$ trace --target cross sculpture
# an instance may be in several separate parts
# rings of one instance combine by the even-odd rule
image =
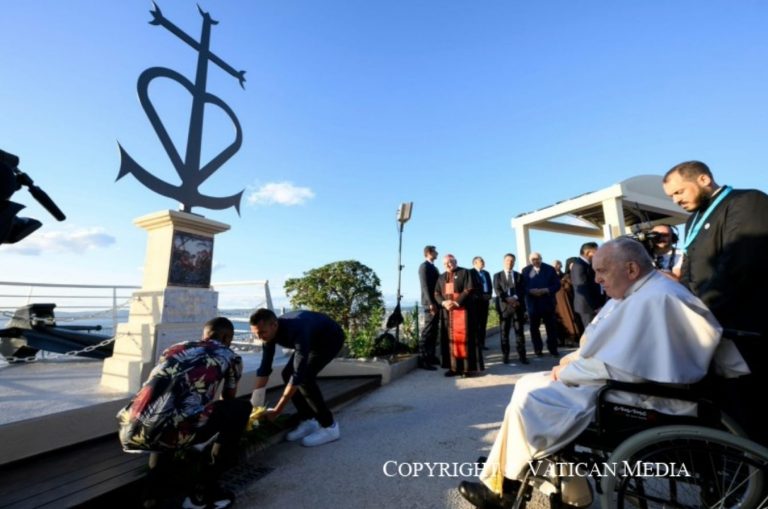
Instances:
[[[242,133],[240,124],[233,110],[220,98],[206,91],[208,65],[210,61],[237,79],[244,89],[245,71],[237,71],[209,50],[211,26],[218,23],[198,6],[198,10],[203,18],[202,34],[199,43],[163,16],[157,4],[153,2],[154,10],[150,11],[153,17],[149,24],[164,27],[198,52],[197,70],[194,84],[179,72],[163,67],[151,67],[142,72],[136,84],[140,102],[182,182],[178,187],[153,175],[136,162],[119,143],[121,165],[116,181],[130,173],[145,186],[156,193],[177,200],[182,206],[183,212],[190,212],[194,206],[212,209],[224,209],[234,206],[238,214],[243,190],[234,195],[223,197],[214,197],[201,194],[198,188],[238,151],[242,143]],[[151,81],[160,77],[167,78],[177,82],[187,89],[193,98],[185,156],[182,160],[148,95],[148,88]],[[208,163],[201,167],[201,152],[204,110],[207,103],[217,106],[227,114],[234,125],[236,133],[234,141]]]

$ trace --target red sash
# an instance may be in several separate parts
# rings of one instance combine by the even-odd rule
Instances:
[[[451,355],[457,359],[467,359],[467,336],[466,323],[467,317],[465,308],[460,307],[452,309],[448,313],[448,332],[451,351]],[[448,281],[445,287],[445,293],[451,300],[455,300],[460,296],[454,292],[454,285],[453,281]]]

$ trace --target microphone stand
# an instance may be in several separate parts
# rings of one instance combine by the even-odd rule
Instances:
[[[401,275],[403,267],[402,262],[402,239],[404,227],[404,222],[400,221],[399,224],[399,233],[398,256],[398,280],[396,302],[396,312],[402,314],[400,305],[402,296],[401,293]],[[399,343],[400,331],[400,325],[403,319],[398,319],[395,331],[395,339],[392,353],[391,360],[395,360],[397,356],[397,347]]]

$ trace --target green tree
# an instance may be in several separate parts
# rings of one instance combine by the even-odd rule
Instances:
[[[383,307],[383,302],[379,278],[372,269],[355,260],[345,260],[331,263],[305,272],[303,277],[287,279],[284,288],[292,306],[325,313],[338,322],[343,328],[350,339],[370,327],[380,327],[381,323],[369,324],[375,316],[381,316],[378,310]]]

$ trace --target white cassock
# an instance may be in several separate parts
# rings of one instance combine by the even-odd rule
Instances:
[[[494,492],[501,493],[503,478],[521,479],[531,461],[550,455],[574,440],[588,425],[594,414],[597,390],[609,379],[627,382],[692,383],[704,377],[717,348],[718,371],[727,376],[736,376],[750,372],[731,341],[720,342],[721,327],[705,305],[686,288],[654,270],[631,285],[623,299],[610,299],[586,329],[580,341],[580,349],[567,356],[571,362],[559,372],[559,381],[552,381],[550,371],[524,375],[517,383],[500,429],[479,478]],[[619,400],[675,414],[689,413],[696,407],[692,403],[625,394]]]

